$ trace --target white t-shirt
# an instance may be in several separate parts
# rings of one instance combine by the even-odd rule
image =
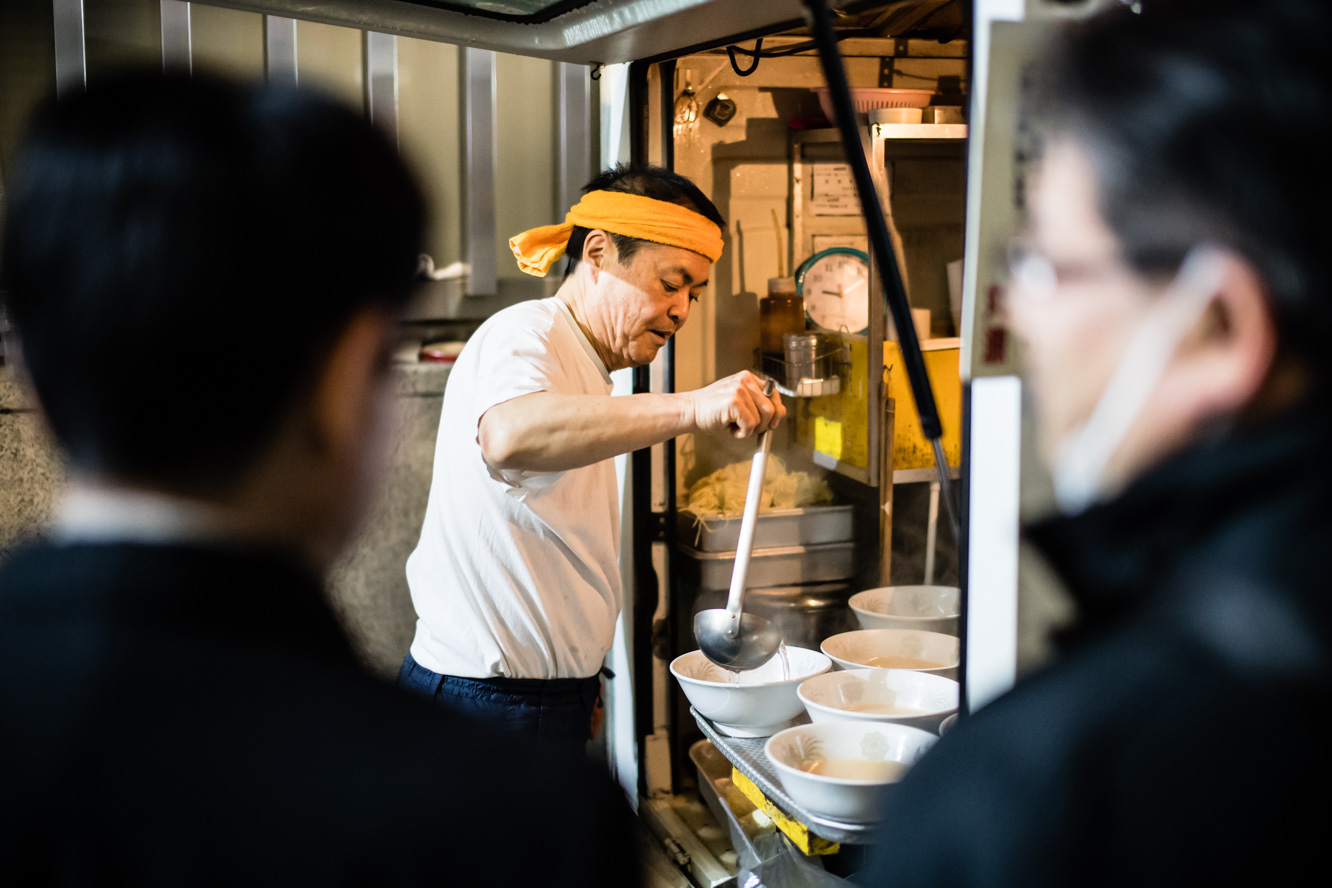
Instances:
[[[437,439],[432,483],[421,537],[405,568],[418,619],[411,655],[419,664],[438,673],[473,678],[580,678],[597,674],[610,647],[623,598],[618,563],[619,537],[618,487],[612,459],[557,474],[492,470],[484,461],[478,440],[478,422],[489,408],[527,394],[544,391],[610,397],[612,383],[606,368],[562,301],[552,298],[515,305],[492,316],[468,341],[448,378]]]

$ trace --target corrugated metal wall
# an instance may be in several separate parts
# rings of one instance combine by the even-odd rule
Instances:
[[[457,263],[489,267],[489,282],[456,278],[427,285],[417,318],[462,321],[466,330],[506,304],[547,294],[554,284],[521,275],[508,249],[507,238],[520,230],[561,220],[570,195],[596,170],[596,90],[585,67],[461,49],[455,46],[173,0],[3,0],[0,4],[0,182],[12,163],[28,110],[54,89],[77,88],[127,66],[189,65],[193,71],[291,83],[328,92],[392,132],[426,195],[433,221],[425,247],[439,269]],[[402,569],[419,533],[429,483],[435,433],[447,368],[406,364],[396,369],[399,432],[384,494],[362,536],[341,561],[331,579],[332,598],[363,657],[378,671],[392,675],[410,640],[415,620]],[[62,469],[32,409],[0,362],[0,554],[45,525]],[[493,120],[489,132],[467,127],[463,109],[470,101],[473,120]],[[466,169],[492,169],[492,179],[468,182]],[[467,229],[468,218],[488,220],[484,230]]]

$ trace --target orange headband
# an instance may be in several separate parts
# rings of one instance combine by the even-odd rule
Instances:
[[[714,262],[722,255],[723,244],[720,227],[704,216],[680,205],[640,195],[605,191],[594,191],[585,195],[567,214],[564,224],[541,226],[511,237],[509,243],[522,271],[533,276],[544,276],[554,262],[564,255],[570,237],[576,225],[694,251]]]

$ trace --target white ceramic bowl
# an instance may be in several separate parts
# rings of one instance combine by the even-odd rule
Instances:
[[[848,602],[863,629],[895,628],[900,629],[912,629],[957,635],[960,610],[960,591],[959,587],[932,585],[906,585],[869,589],[853,595]]]
[[[804,711],[804,706],[797,694],[798,685],[807,678],[829,671],[832,665],[828,657],[816,651],[788,646],[789,673],[783,678],[783,664],[777,655],[757,669],[734,674],[714,664],[700,651],[688,652],[671,662],[670,670],[695,709],[716,724],[720,731],[735,737],[766,737],[787,726]]]
[[[814,723],[843,720],[902,724],[934,732],[941,722],[958,709],[959,685],[954,680],[930,673],[892,669],[857,669],[848,671],[829,672],[806,680],[798,688],[798,694]]]
[[[938,730],[939,735],[942,736],[952,729],[955,725],[958,719],[958,713],[953,713],[953,714],[944,719],[940,724]]]
[[[893,124],[921,124],[923,119],[923,108],[883,108],[870,111],[870,123]]]
[[[821,650],[842,669],[853,670],[868,667],[912,670],[937,674],[956,680],[960,649],[958,637],[933,632],[899,629],[866,629],[837,634],[822,642]]]
[[[871,821],[879,816],[885,786],[895,781],[937,741],[937,736],[916,728],[896,724],[837,721],[797,726],[779,732],[767,741],[764,750],[776,768],[783,787],[792,799],[815,814],[839,820],[862,822]],[[809,767],[819,767],[835,773],[860,773],[869,779],[833,776],[809,772]],[[896,773],[881,773],[891,767]]]

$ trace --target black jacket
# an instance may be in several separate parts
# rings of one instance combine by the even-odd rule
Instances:
[[[621,885],[634,882],[626,808],[602,778],[572,762],[544,760],[531,750],[463,724],[442,709],[363,673],[313,579],[285,560],[254,551],[130,545],[36,546],[12,555],[0,569],[0,884],[122,885],[253,884]]]
[[[1322,844],[1329,832],[1332,685],[1332,428],[1325,417],[1306,411],[1248,432],[1205,443],[1149,472],[1112,502],[1031,528],[1029,536],[1063,575],[1079,607],[1079,621],[1063,639],[1057,661],[956,727],[888,797],[882,840],[862,881],[865,886],[970,886],[1272,884],[1286,873],[1324,871]]]

